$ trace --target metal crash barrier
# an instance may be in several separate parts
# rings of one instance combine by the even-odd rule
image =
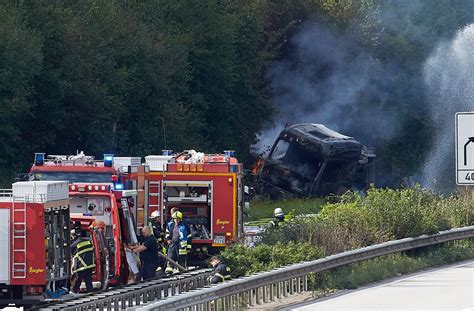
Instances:
[[[126,285],[104,291],[84,295],[71,299],[42,306],[36,309],[43,310],[68,310],[72,311],[91,310],[124,310],[131,307],[138,306],[160,299],[172,296],[191,290],[202,288],[208,284],[207,278],[211,275],[212,269],[198,269],[185,273],[174,275],[168,278],[156,279],[138,283]]]
[[[474,237],[474,225],[440,232],[436,234],[391,241],[351,251],[308,262],[300,263],[272,270],[233,280],[210,287],[198,290],[194,290],[158,301],[145,306],[130,308],[133,310],[235,310],[271,301],[279,298],[308,290],[308,276],[318,272],[345,265],[377,257],[441,243]]]

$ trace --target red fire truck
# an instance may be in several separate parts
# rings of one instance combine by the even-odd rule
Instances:
[[[111,154],[105,154],[103,160],[97,160],[81,152],[74,156],[58,155],[50,155],[46,157],[44,153],[36,153],[34,163],[27,177],[31,180],[66,180],[70,182],[69,189],[71,201],[71,220],[76,223],[80,223],[80,227],[84,230],[88,230],[93,241],[96,254],[96,269],[93,278],[95,288],[105,288],[109,285],[119,285],[127,282],[128,274],[124,245],[129,242],[136,242],[135,229],[131,226],[127,196],[130,196],[130,191],[123,191],[122,181],[123,177],[122,170],[124,166],[127,170],[129,165],[140,165],[140,158],[125,157],[119,158],[115,157]]]
[[[54,298],[67,292],[65,289],[69,281],[71,268],[70,239],[70,214],[67,182],[56,182],[41,181],[37,182],[14,182],[12,190],[2,190],[0,194],[0,247],[4,254],[0,259],[0,307],[12,303],[19,305],[33,304],[44,298]]]
[[[159,211],[162,225],[164,228],[171,218],[170,211],[175,206],[183,213],[184,221],[190,225],[193,236],[192,243],[192,253],[204,259],[207,254],[216,253],[226,246],[242,237],[243,231],[243,166],[236,159],[233,151],[226,151],[222,154],[202,154],[192,150],[173,155],[166,151],[162,156],[145,156],[145,165],[138,167],[130,166],[128,180],[137,191],[138,197],[132,214],[137,215],[135,221],[138,228],[148,222],[148,216],[154,211]]]

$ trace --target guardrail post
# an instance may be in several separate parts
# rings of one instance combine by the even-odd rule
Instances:
[[[248,290],[250,291],[247,291],[248,297],[248,304],[249,306],[253,306],[253,297],[252,290]]]
[[[126,300],[125,296],[121,296],[123,297],[120,299],[120,309],[125,310],[126,308]]]
[[[132,307],[133,305],[133,298],[131,294],[129,294],[128,293],[127,298],[128,307]]]
[[[309,276],[305,275],[303,277],[303,291],[308,291],[308,277]]]
[[[274,284],[270,284],[269,287],[269,299],[270,301],[274,301]]]
[[[262,287],[262,297],[263,299],[262,298],[263,303],[267,303],[268,302],[267,295],[267,287],[266,285]]]
[[[240,308],[241,305],[244,305],[244,298],[242,293],[237,293],[236,296],[237,304],[237,308]]]

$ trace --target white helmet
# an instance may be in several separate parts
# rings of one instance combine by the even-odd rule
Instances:
[[[284,214],[283,210],[280,208],[276,208],[274,211],[274,216],[276,217],[280,216],[283,216]]]
[[[155,218],[160,216],[160,214],[158,210],[156,210],[151,213],[151,218]]]

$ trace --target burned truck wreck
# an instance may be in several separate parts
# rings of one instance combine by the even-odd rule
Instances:
[[[373,150],[367,148],[354,138],[343,135],[320,124],[305,123],[288,126],[282,130],[272,147],[266,159],[259,161],[254,171],[257,176],[258,191],[268,195],[272,198],[287,197],[298,197],[321,196],[331,194],[339,195],[349,190],[365,190],[372,183],[373,165],[375,154]]]

